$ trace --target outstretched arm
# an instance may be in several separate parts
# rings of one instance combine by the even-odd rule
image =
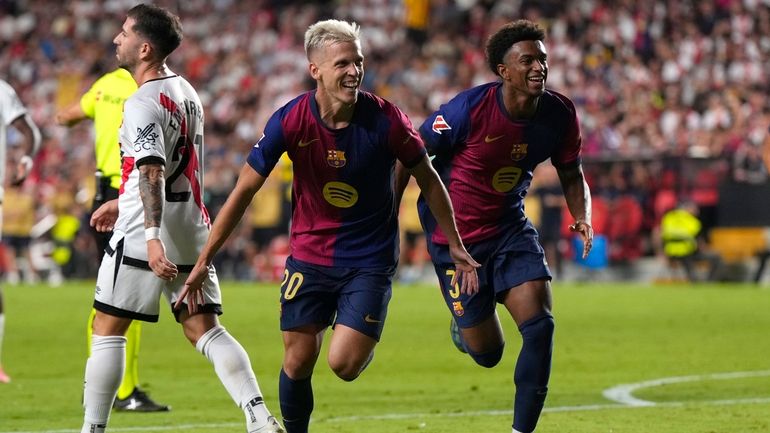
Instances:
[[[72,126],[87,118],[87,116],[83,110],[79,101],[77,101],[72,103],[64,108],[58,111],[55,116],[55,120],[58,125],[65,126]]]
[[[583,239],[584,247],[582,257],[586,259],[592,247],[593,235],[593,231],[591,223],[592,219],[592,210],[590,190],[583,173],[582,166],[578,165],[574,167],[565,169],[557,169],[558,174],[568,208],[574,219],[574,223],[569,226],[571,231],[579,233]]]
[[[191,314],[197,311],[198,304],[202,303],[201,294],[202,285],[208,273],[208,268],[212,261],[214,256],[235,229],[255,195],[263,185],[266,178],[259,174],[249,165],[245,164],[241,171],[235,187],[215,219],[207,241],[201,252],[193,269],[186,281],[184,289],[174,306],[176,310],[187,298],[188,310]]]
[[[426,154],[421,161],[409,171],[415,178],[427,203],[439,226],[445,234],[449,242],[449,250],[456,267],[456,272],[452,281],[452,286],[459,279],[461,283],[461,291],[468,294],[472,294],[478,291],[478,276],[476,270],[480,266],[465,249],[456,226],[453,209],[447,192],[438,175],[429,160]]]

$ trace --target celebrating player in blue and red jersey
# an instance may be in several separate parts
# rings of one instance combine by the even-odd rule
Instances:
[[[448,189],[461,236],[472,256],[483,264],[478,273],[480,287],[477,293],[464,292],[451,282],[455,268],[447,247],[448,238],[425,207],[424,199],[419,202],[421,218],[429,241],[429,248],[446,302],[454,317],[453,327],[460,327],[458,346],[483,367],[493,367],[503,355],[504,338],[495,307],[498,302],[505,306],[517,324],[524,340],[514,374],[516,389],[513,432],[533,432],[545,401],[550,371],[554,323],[551,311],[550,273],[535,229],[524,213],[523,201],[537,165],[550,158],[558,173],[568,207],[576,221],[569,227],[583,237],[585,256],[590,251],[592,240],[590,192],[581,167],[581,137],[575,108],[569,98],[545,88],[548,69],[543,30],[532,22],[521,20],[506,25],[490,37],[486,47],[488,66],[502,81],[482,85],[460,93],[427,119],[419,130],[430,154],[435,155],[433,164]]]
[[[281,290],[281,322],[285,351],[279,385],[280,403],[287,433],[306,433],[313,406],[311,379],[326,327],[334,325],[327,363],[342,380],[353,381],[368,364],[383,330],[398,254],[397,201],[394,186],[395,161],[405,166],[418,181],[427,203],[446,238],[448,260],[457,273],[455,278],[465,293],[478,291],[476,264],[461,243],[446,190],[429,161],[423,142],[405,115],[394,105],[372,94],[359,90],[364,73],[358,26],[344,21],[328,20],[311,25],[304,36],[310,74],[317,84],[316,89],[299,96],[275,112],[265,126],[263,135],[251,151],[234,190],[215,220],[209,239],[187,282],[189,306],[195,309],[200,285],[215,254],[235,227],[253,198],[285,151],[293,162],[293,211],[290,237],[291,255],[287,260]]]

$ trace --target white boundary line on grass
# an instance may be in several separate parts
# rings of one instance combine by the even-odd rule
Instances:
[[[729,380],[742,378],[761,377],[770,376],[770,370],[763,371],[730,372],[699,375],[681,376],[657,379],[629,384],[623,384],[607,389],[602,393],[605,398],[623,405],[630,406],[654,406],[660,404],[654,402],[636,398],[631,394],[635,391],[640,389],[664,385],[712,380]]]
[[[726,399],[722,400],[670,402],[657,403],[636,398],[631,394],[637,390],[645,388],[670,384],[702,381],[709,380],[726,380],[744,378],[770,376],[770,370],[760,371],[734,372],[672,377],[652,380],[629,384],[622,384],[603,391],[603,396],[616,403],[586,405],[547,407],[542,412],[568,412],[647,407],[679,407],[690,404],[716,406],[742,404],[770,404],[770,398]],[[498,416],[511,414],[511,409],[501,410],[473,411],[448,413],[397,413],[374,415],[335,417],[315,421],[315,423],[338,423],[369,420],[387,420],[445,417],[453,418],[475,416]],[[169,426],[153,426],[110,428],[110,432],[134,432],[231,428],[241,427],[243,423],[210,423],[206,424],[188,424]],[[78,433],[80,429],[60,429],[56,430],[45,430],[4,432],[0,433]]]

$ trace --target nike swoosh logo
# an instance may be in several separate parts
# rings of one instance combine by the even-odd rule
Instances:
[[[383,321],[379,320],[378,320],[372,317],[370,317],[372,316],[368,314],[364,317],[364,321],[368,323],[379,323]]]
[[[488,135],[486,135],[484,141],[487,143],[493,142],[503,137],[504,137],[504,135],[500,135],[495,137],[491,137]]]
[[[305,147],[312,143],[316,141],[317,141],[321,140],[317,138],[306,142],[303,142],[301,139],[297,144],[297,146],[300,147]]]

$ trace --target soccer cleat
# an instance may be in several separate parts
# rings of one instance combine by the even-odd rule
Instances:
[[[464,342],[463,341],[461,332],[456,322],[453,317],[450,324],[450,333],[451,339],[453,343],[458,350],[463,353],[468,353],[464,346]]]
[[[164,412],[172,410],[169,406],[156,403],[143,391],[137,387],[126,399],[120,399],[116,398],[112,408],[118,411],[149,412]]]
[[[11,382],[11,378],[5,373],[1,366],[0,367],[0,383],[9,383]]]
[[[266,424],[263,426],[255,430],[248,430],[248,433],[286,433],[285,431],[278,422],[274,416],[269,416]]]

